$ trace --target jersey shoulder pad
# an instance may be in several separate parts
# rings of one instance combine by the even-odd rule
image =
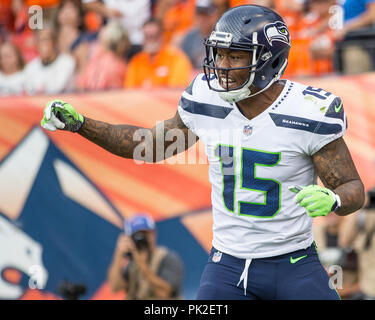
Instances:
[[[346,123],[346,117],[341,99],[330,92],[320,88],[316,88],[295,82],[289,82],[288,93],[283,97],[284,103],[281,102],[270,115],[277,126],[295,129],[323,135],[336,134],[345,130],[347,126]]]
[[[293,82],[295,88],[296,89],[292,91],[294,96],[291,103],[292,109],[296,114],[300,114],[312,119],[317,120],[321,119],[326,116],[333,118],[340,119],[344,122],[344,112],[341,99],[332,93],[323,89],[305,85],[299,83]]]
[[[213,118],[221,119],[225,119],[228,115],[233,109],[231,105],[220,98],[217,92],[209,89],[207,82],[204,74],[199,74],[191,83],[187,89],[183,93],[180,100],[179,105],[182,110],[186,112],[190,113],[191,116],[207,116]]]
[[[224,104],[224,101],[219,98],[217,93],[209,88],[207,83],[205,74],[201,73],[194,78],[190,84],[185,90],[183,94],[187,97],[188,96],[190,96],[192,101],[193,100],[199,102],[210,102]]]

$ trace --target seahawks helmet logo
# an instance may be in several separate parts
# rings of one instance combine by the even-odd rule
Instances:
[[[288,44],[290,47],[291,43],[290,34],[286,24],[280,21],[276,21],[278,22],[268,24],[264,26],[264,33],[270,45],[273,46],[273,42],[275,41],[279,41]]]

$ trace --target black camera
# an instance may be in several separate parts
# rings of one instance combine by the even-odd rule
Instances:
[[[63,299],[68,300],[78,300],[79,296],[80,296],[86,293],[86,285],[82,284],[71,283],[71,282],[64,280],[60,285],[58,288],[58,292],[62,295]]]
[[[131,237],[133,241],[135,244],[137,250],[140,251],[147,250],[149,249],[149,245],[145,232],[141,231],[137,231],[139,232],[135,232]]]
[[[145,232],[141,231],[138,231],[131,235],[131,237],[138,251],[142,251],[149,250],[149,245]],[[123,255],[130,259],[130,263],[132,260],[132,256],[131,252],[128,252]],[[128,264],[131,265],[131,263]]]

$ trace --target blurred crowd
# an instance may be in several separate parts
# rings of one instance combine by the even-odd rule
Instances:
[[[45,94],[97,90],[163,87],[174,88],[184,88],[201,69],[205,51],[203,44],[204,38],[208,37],[218,17],[231,7],[244,4],[257,4],[272,8],[283,17],[291,32],[292,42],[289,63],[285,77],[320,76],[335,73],[351,74],[374,70],[375,45],[371,45],[375,35],[373,24],[375,20],[375,0],[198,0],[8,0],[0,0],[0,95]]]

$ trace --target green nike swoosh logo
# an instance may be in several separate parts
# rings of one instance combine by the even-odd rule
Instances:
[[[290,263],[293,264],[297,262],[306,257],[307,257],[307,255],[303,255],[305,256],[298,257],[294,259],[291,255],[290,259]]]
[[[337,108],[335,105],[335,112],[337,113],[341,110],[342,106],[342,101],[341,103]]]

